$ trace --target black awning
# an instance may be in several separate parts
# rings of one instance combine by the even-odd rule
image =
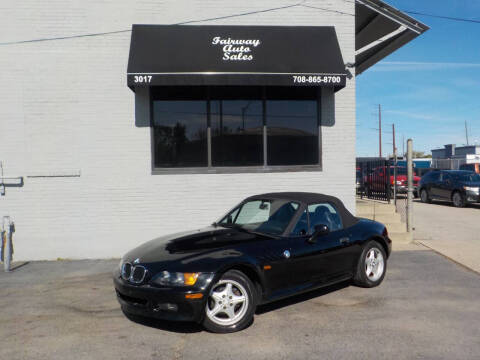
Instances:
[[[355,15],[356,44],[355,61],[356,75],[358,75],[370,67],[429,29],[427,26],[404,13],[394,8],[380,0],[357,0],[355,4],[356,17]]]
[[[128,66],[128,85],[132,88],[140,86],[187,85],[255,85],[290,86],[303,85],[332,86],[336,89],[344,88],[346,81],[346,71],[334,27],[288,27],[266,26],[201,26],[179,25],[133,25]]]

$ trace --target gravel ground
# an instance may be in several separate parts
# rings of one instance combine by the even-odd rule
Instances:
[[[0,272],[0,359],[250,359],[478,359],[480,352],[480,276],[430,251],[424,250],[394,251],[390,260],[387,276],[383,284],[375,289],[364,289],[343,284],[259,308],[252,325],[240,333],[221,335],[208,333],[195,324],[180,324],[125,318],[116,300],[111,278],[111,271],[118,261],[113,260],[41,262],[29,263],[8,274]]]

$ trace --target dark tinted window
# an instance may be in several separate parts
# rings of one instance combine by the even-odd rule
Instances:
[[[332,204],[328,203],[320,203],[318,204],[313,204],[308,206],[308,211],[310,222],[310,226],[309,233],[313,234],[316,225],[327,225],[331,231],[341,230],[343,227],[341,218],[338,212]]]
[[[319,160],[318,128],[317,111],[317,101],[311,100],[266,100],[266,107],[267,131],[267,165],[299,165],[318,164]]]
[[[449,174],[446,172],[442,172],[440,178],[441,181],[451,180],[451,178],[450,174]]]
[[[475,167],[474,164],[464,164],[459,167],[460,170],[464,170],[475,171]]]
[[[308,223],[307,210],[305,210],[302,214],[291,234],[293,236],[302,236],[307,234],[308,230]]]
[[[241,205],[239,209],[235,209],[221,220],[220,225],[226,227],[238,227],[259,232],[278,235],[284,232],[286,228],[290,223],[300,204],[293,202],[289,202],[282,200],[251,200]]]
[[[309,86],[296,88],[289,87],[231,86],[165,86],[151,88],[153,139],[152,147],[154,168],[207,167],[210,163],[213,167],[232,166],[262,166],[266,161],[268,165],[319,165],[319,158],[317,102],[320,96],[318,88]],[[269,141],[264,142],[265,135]]]
[[[263,164],[263,113],[261,100],[211,100],[211,118],[212,166],[250,166]]]
[[[441,172],[439,171],[431,171],[424,176],[426,181],[435,181],[439,180]]]
[[[480,182],[480,175],[477,174],[473,172],[460,172],[458,173],[453,173],[452,176],[455,180],[465,182]]]
[[[207,166],[207,105],[206,101],[153,101],[154,133],[154,157],[155,167],[190,167]]]

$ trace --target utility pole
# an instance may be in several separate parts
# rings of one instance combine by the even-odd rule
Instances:
[[[412,218],[413,220],[413,164],[412,155],[413,151],[413,147],[412,140],[408,138],[407,149],[407,172],[408,180],[407,203],[407,232],[411,234],[413,229]]]
[[[382,155],[382,135],[381,118],[381,106],[379,103],[378,107],[379,125],[379,156],[381,159]]]
[[[404,134],[402,134],[402,156],[405,157],[405,143]]]
[[[394,169],[394,178],[393,190],[394,203],[396,207],[397,197],[397,156],[395,130],[395,124],[392,124],[392,129],[393,143],[392,141],[393,147]]]
[[[465,119],[465,126],[466,140],[467,146],[469,145],[468,130],[467,126],[467,122]]]

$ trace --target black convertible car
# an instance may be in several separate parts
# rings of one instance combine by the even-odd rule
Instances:
[[[248,197],[218,221],[204,229],[176,234],[152,240],[127,253],[122,259],[113,276],[118,299],[125,313],[171,320],[194,321],[202,323],[205,328],[214,332],[231,332],[241,330],[252,321],[256,306],[296,294],[350,279],[357,285],[364,287],[378,286],[384,278],[388,257],[391,251],[391,243],[385,226],[378,222],[354,217],[336,197],[312,193],[272,193]]]

